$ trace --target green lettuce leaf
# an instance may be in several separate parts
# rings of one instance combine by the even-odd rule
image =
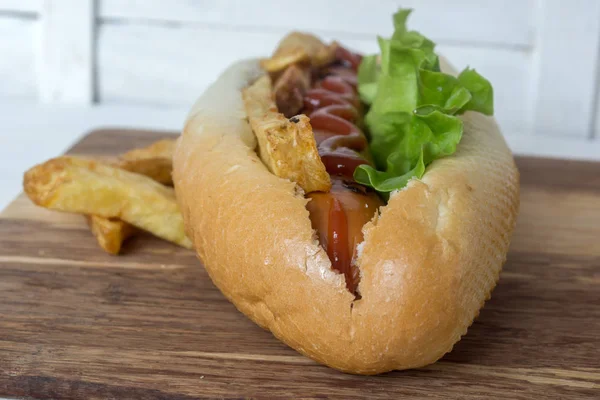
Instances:
[[[381,193],[386,200],[389,198],[389,192],[406,186],[409,180],[416,176],[422,176],[425,171],[424,154],[422,150],[418,159],[414,167],[406,172],[396,172],[392,169],[388,171],[380,171],[368,165],[362,165],[356,169],[354,176],[355,180],[361,184],[371,186]]]
[[[377,63],[377,55],[364,56],[358,70],[357,78],[360,83],[358,89],[361,100],[364,103],[370,105],[373,101],[377,92],[377,83],[379,75],[379,67]]]
[[[355,170],[354,177],[357,182],[372,187],[386,198],[390,192],[403,188],[411,178],[422,178],[428,165],[436,159],[453,154],[462,137],[463,123],[456,115],[469,111],[493,115],[493,90],[491,84],[473,69],[467,68],[457,77],[440,72],[438,56],[434,53],[435,43],[419,33],[407,30],[406,21],[412,10],[400,9],[393,17],[395,31],[390,39],[378,38],[381,55],[365,56],[358,72],[359,93],[363,102],[370,106],[365,122],[370,134],[370,150],[376,167],[361,165]]]
[[[482,113],[486,115],[493,115],[494,111],[493,96],[493,89],[491,83],[484,78],[473,69],[465,68],[458,77],[460,84],[470,92],[472,96],[472,98],[466,106],[461,110],[462,112],[470,110]]]

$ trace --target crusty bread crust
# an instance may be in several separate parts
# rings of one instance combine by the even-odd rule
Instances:
[[[214,283],[239,310],[293,348],[317,361],[346,372],[368,374],[423,366],[439,360],[464,335],[493,289],[506,256],[519,205],[519,176],[510,151],[492,118],[473,113],[464,114],[465,132],[456,154],[433,162],[421,180],[412,180],[405,189],[392,195],[390,201],[364,229],[365,238],[358,260],[361,276],[359,288],[362,298],[357,301],[346,289],[342,275],[332,271],[329,259],[315,238],[305,205],[307,201],[293,183],[274,176],[262,163],[255,152],[256,141],[246,120],[240,90],[262,74],[257,61],[244,61],[230,67],[202,96],[191,111],[174,156],[174,182],[188,234]]]

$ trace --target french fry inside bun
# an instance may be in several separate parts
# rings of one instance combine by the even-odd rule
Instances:
[[[274,52],[288,58],[277,61],[245,60],[230,66],[193,106],[174,153],[173,180],[186,231],[213,282],[240,311],[294,349],[316,361],[345,372],[365,374],[420,367],[438,361],[465,334],[494,288],[506,256],[519,205],[519,176],[512,155],[491,115],[493,109],[491,84],[470,68],[457,75],[434,53],[432,41],[404,27],[409,12],[401,9],[394,17],[396,32],[388,42],[381,41],[382,55],[360,56],[339,45],[319,47],[311,38],[302,56],[292,57],[280,48]],[[287,114],[280,127],[308,118],[316,147],[331,181],[331,189],[308,191],[307,176],[297,183],[289,171],[281,177],[257,138],[260,115],[249,115],[243,92],[267,75],[274,81],[273,87],[289,89],[287,99],[301,99],[290,115],[290,101],[264,113],[270,118],[285,107]],[[286,67],[309,68],[313,80],[307,90],[293,80],[282,83]],[[321,55],[329,49],[336,52],[331,63],[312,63],[311,51]],[[295,154],[278,155],[279,159],[293,158],[305,149],[287,145],[285,151]],[[289,41],[300,54],[302,40]]]

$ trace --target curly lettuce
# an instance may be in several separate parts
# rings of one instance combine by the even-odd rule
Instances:
[[[406,21],[412,10],[400,9],[393,17],[395,31],[390,39],[378,38],[381,54],[365,56],[358,70],[358,90],[362,101],[370,107],[364,121],[370,134],[370,150],[376,167],[361,165],[355,170],[354,177],[357,182],[373,188],[386,198],[392,191],[401,189],[413,178],[421,178],[429,164],[435,160],[454,153],[463,133],[463,121],[456,116],[468,111],[473,111],[493,115],[493,89],[490,83],[473,69],[467,68],[456,77],[440,71],[438,56],[434,53],[435,43],[418,32],[407,30]]]

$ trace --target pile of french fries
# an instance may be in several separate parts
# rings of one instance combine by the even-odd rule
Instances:
[[[72,156],[63,156],[49,160],[32,168],[25,173],[23,185],[25,193],[35,204],[49,209],[85,215],[91,230],[102,249],[111,254],[119,254],[124,241],[140,230],[148,231],[156,236],[172,242],[186,248],[192,248],[192,244],[185,234],[182,215],[179,211],[172,185],[172,159],[175,140],[166,138],[147,147],[130,151],[113,160],[103,160]]]

